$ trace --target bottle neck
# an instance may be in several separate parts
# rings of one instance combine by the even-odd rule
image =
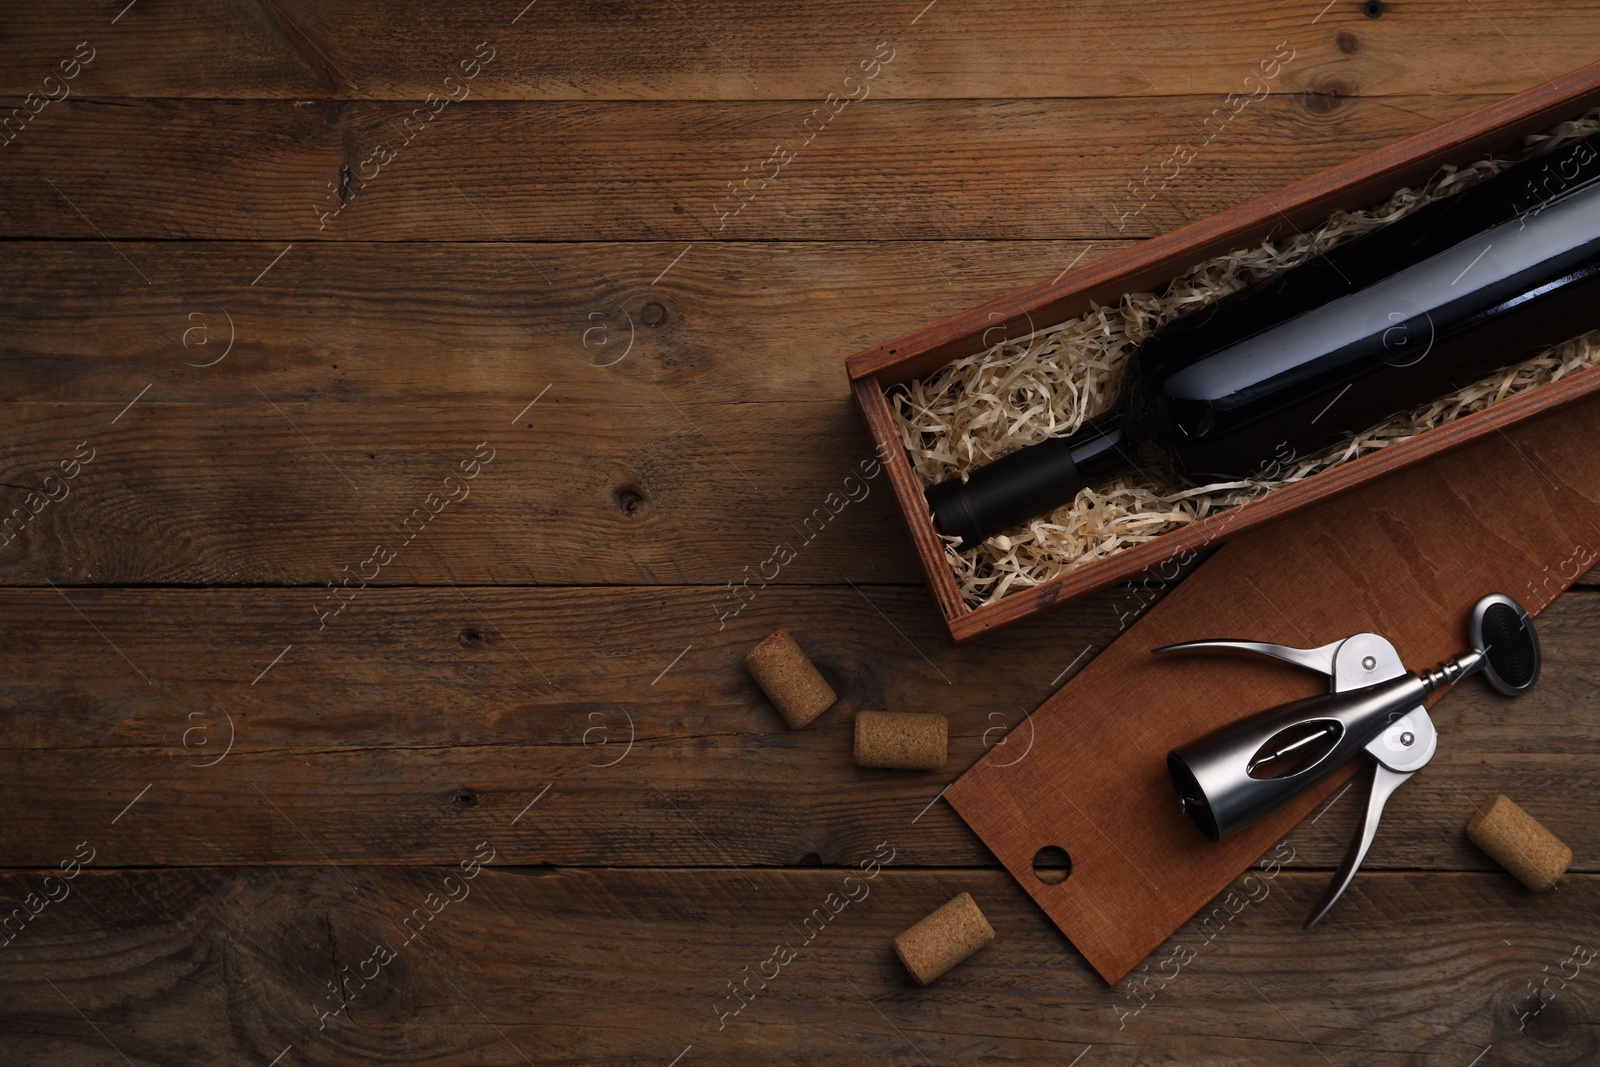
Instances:
[[[1084,422],[1076,432],[1068,438],[1072,461],[1086,487],[1098,487],[1137,469],[1134,456],[1136,442],[1129,437],[1127,411],[1120,401],[1106,411]]]

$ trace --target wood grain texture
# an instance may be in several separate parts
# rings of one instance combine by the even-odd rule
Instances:
[[[1281,234],[1319,226],[1334,213],[1382,204],[1398,189],[1431,179],[1447,166],[1459,167],[1516,148],[1524,136],[1544,134],[1560,123],[1581,118],[1600,101],[1600,63],[1591,63],[1514,95],[1490,103],[1266,193],[1258,186],[1253,196],[1100,261],[1064,281],[1061,275],[856,354],[846,363],[854,380],[875,375],[886,388],[923,375],[954,359],[985,350],[982,337],[998,323],[1013,329],[1027,321],[1060,321],[1083,313],[1095,303],[1111,303],[1125,293],[1158,287],[1194,265],[1232,249],[1248,247]],[[1119,227],[1126,228],[1126,218],[1119,213]]]
[[[682,1062],[747,1065],[779,1046],[789,1062],[996,1062],[1058,1065],[1085,1051],[1098,1063],[1369,1064],[1466,1063],[1492,1045],[1496,1064],[1580,1064],[1600,1054],[1593,1018],[1600,995],[1588,970],[1540,1003],[1527,990],[1597,939],[1591,925],[1600,879],[1578,875],[1552,896],[1533,899],[1503,875],[1372,875],[1357,882],[1335,928],[1299,934],[1300,906],[1319,890],[1319,876],[1284,873],[1246,883],[1258,898],[1163,945],[1164,974],[1107,990],[999,871],[898,871],[906,850],[890,840],[894,861],[866,880],[858,868],[781,872],[495,869],[510,862],[503,851],[469,882],[452,866],[351,871],[262,869],[138,871],[86,870],[6,948],[0,1047],[10,1061],[49,1066],[90,1063],[266,1062],[288,1049],[293,1063],[664,1064],[692,1049]],[[889,949],[892,936],[959,891],[971,891],[996,929],[997,941],[927,989],[915,989]],[[795,953],[770,981],[753,978],[742,1011],[728,989],[774,958],[775,945]],[[31,890],[43,872],[15,872],[4,888]],[[450,843],[466,859],[480,839],[465,834]]]
[[[267,243],[118,241],[118,246],[154,283],[148,288],[104,241],[0,243],[0,289],[10,295],[5,336],[0,339],[0,403],[95,401],[114,415],[147,384],[155,383],[146,401],[177,403],[262,402],[259,390],[276,399],[351,405],[412,401],[418,394],[451,406],[512,406],[507,418],[552,381],[555,394],[596,402],[663,403],[658,388],[696,403],[836,400],[850,396],[842,358],[872,343],[1130,245],[1128,241],[960,241],[923,243],[911,250],[894,242],[851,241],[721,242],[616,242],[513,244],[495,241],[469,244],[330,242],[296,244],[257,284],[250,284],[285,248]],[[25,427],[28,411],[20,408],[10,420]]]
[[[0,644],[17,665],[0,692],[0,803],[27,814],[28,833],[0,835],[0,866],[46,866],[55,852],[113,819],[136,795],[143,819],[107,842],[107,862],[122,865],[443,862],[437,841],[488,830],[522,862],[564,864],[800,865],[808,861],[841,864],[888,835],[907,844],[909,864],[989,865],[990,853],[937,794],[982,755],[1048,769],[1052,757],[1023,717],[1117,634],[1118,615],[1143,603],[1122,591],[960,649],[946,645],[920,588],[768,589],[719,632],[715,588],[367,590],[326,628],[317,630],[318,590],[67,590],[12,590],[0,595]],[[1574,870],[1600,871],[1600,834],[1587,799],[1600,790],[1600,708],[1589,681],[1600,667],[1600,593],[1584,591],[1559,599],[1539,620],[1549,666],[1537,689],[1514,703],[1469,684],[1438,706],[1439,756],[1395,797],[1367,865],[1372,868],[1494,870],[1461,833],[1475,803],[1500,791],[1514,797],[1575,849]],[[807,730],[789,731],[742,668],[743,653],[778,626],[789,626],[843,700]],[[938,711],[950,719],[950,764],[942,774],[860,770],[850,760],[856,710]],[[1341,856],[1359,806],[1354,793],[1290,837],[1305,864],[1332,866]],[[1245,685],[1260,707],[1315,684],[1247,663],[1219,665],[1219,679]],[[34,800],[73,778],[83,783],[44,806]],[[1071,713],[1075,724],[1094,719],[1093,701]],[[1074,724],[1075,748],[1094,752]],[[1071,682],[1056,700],[1075,700]]]
[[[1132,8],[1103,3],[1056,6],[1009,0],[977,8],[951,4],[925,11],[926,0],[874,7],[836,0],[797,7],[681,0],[675,6],[562,3],[456,2],[445,7],[407,0],[329,7],[298,0],[230,0],[195,11],[145,2],[111,25],[123,5],[77,2],[15,10],[0,41],[0,90],[9,96],[39,90],[38,81],[83,38],[99,52],[75,83],[78,93],[97,96],[164,97],[421,99],[485,39],[496,49],[495,62],[473,91],[486,98],[575,100],[820,99],[886,40],[896,51],[880,91],[889,96],[924,98],[1154,97],[1239,91],[1241,81],[1280,40],[1291,41],[1298,54],[1281,79],[1290,91],[1372,95],[1429,94],[1449,85],[1470,84],[1486,92],[1512,93],[1543,72],[1566,70],[1592,59],[1584,41],[1600,10],[1590,1],[1526,12],[1491,4],[1476,12],[1437,0],[1392,6],[1377,19],[1364,14],[1359,0],[1342,0],[1319,17],[1260,0],[1235,5],[1225,14],[1177,0],[1160,0]],[[1509,29],[1523,54],[1505,47]]]
[[[1117,224],[1132,181],[1161,162],[1219,105],[1215,97],[1170,99],[1157,108],[1136,99],[992,101],[860,100],[808,135],[809,102],[525,102],[464,100],[404,127],[413,105],[362,101],[66,100],[40,113],[4,151],[6,203],[0,237],[312,241],[707,240],[833,239],[872,240],[1143,238],[1227,208],[1499,98],[1492,94],[1444,93],[1384,99],[1270,95],[1235,118],[1152,207]],[[778,172],[760,167],[781,140],[796,153]]]
[[[323,404],[260,396],[252,403],[162,403],[153,391],[117,420],[117,405],[28,404],[25,422],[5,427],[17,450],[4,496],[13,524],[28,519],[0,556],[0,575],[13,584],[194,583],[315,585],[364,578],[374,584],[605,584],[786,582],[915,580],[914,559],[868,549],[904,541],[880,477],[869,478],[873,449],[846,401],[704,405],[654,389],[634,402],[580,402],[554,387],[513,426],[538,390],[445,408],[425,399],[370,405]],[[45,477],[86,443],[94,457],[64,489]],[[459,465],[473,462],[481,447],[491,458],[468,483]],[[795,554],[786,566],[773,557],[781,544]],[[57,503],[42,503],[39,492],[69,493]]]
[[[709,244],[673,263],[683,245],[601,244],[545,247],[315,244],[293,248],[256,286],[248,283],[283,250],[270,245],[119,244],[161,287],[155,299],[103,242],[12,243],[0,271],[15,301],[0,357],[0,396],[12,402],[0,424],[0,514],[9,515],[81,441],[99,450],[67,500],[42,510],[17,544],[0,547],[0,574],[12,581],[324,582],[360,560],[484,439],[500,451],[475,496],[440,519],[387,580],[437,583],[448,559],[449,581],[601,581],[608,555],[616,581],[727,583],[755,575],[780,539],[805,549],[775,580],[915,581],[911,557],[875,551],[901,537],[881,478],[853,483],[858,499],[838,507],[845,480],[873,451],[850,409],[839,357],[864,342],[1099,252],[1082,242],[951,243],[910,258],[877,244]],[[558,283],[550,288],[510,284],[530,277],[530,251]],[[726,344],[730,317],[745,323],[740,346]],[[952,283],[929,287],[930,268]],[[498,496],[498,517],[478,522]]]
[[[1595,5],[1388,3],[1375,19],[1360,5],[1001,3],[494,3],[74,0],[8,6],[0,29],[0,391],[0,522],[87,440],[96,456],[0,555],[0,1064],[293,1064],[762,1063],[1583,1064],[1597,1056],[1591,967],[1529,1019],[1529,986],[1561,971],[1595,914],[1596,591],[1568,594],[1541,617],[1550,662],[1538,692],[1514,705],[1467,690],[1440,704],[1441,755],[1398,796],[1365,872],[1312,941],[1297,932],[1355,818],[1349,793],[1287,837],[1288,867],[1239,915],[1227,894],[1109,991],[938,794],[950,777],[852,768],[848,715],[864,706],[949,714],[954,769],[990,750],[1021,751],[1023,717],[1163,593],[1163,582],[1107,591],[959,649],[948,644],[880,476],[723,626],[731,582],[756,573],[872,449],[851,407],[843,356],[1105,256],[1586,62]],[[1574,871],[1552,895],[1531,899],[1460,834],[1475,789],[1510,794],[1574,845]],[[960,890],[974,892],[1001,939],[933,986],[915,991],[891,954],[890,937]],[[785,730],[738,662],[777,626],[792,627],[844,699],[809,731]],[[1296,56],[1154,204],[1116,225],[1131,191],[1283,42]],[[878,78],[724,227],[729,184],[752,174],[881,40],[896,51]],[[330,591],[486,438],[497,458],[329,623]],[[736,1018],[727,984],[755,971],[881,842],[896,859]],[[482,40],[496,58],[374,177],[372,160]],[[86,39],[97,52],[70,89],[17,129],[16,108]],[[329,982],[372,963],[372,941],[393,936],[398,955],[319,1031]],[[499,850],[466,899],[442,906],[445,879],[486,838]],[[95,852],[64,901],[44,878],[84,843]]]

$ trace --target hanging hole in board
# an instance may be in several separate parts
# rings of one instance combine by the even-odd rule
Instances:
[[[1035,875],[1043,884],[1054,885],[1064,882],[1071,872],[1071,859],[1066,850],[1057,846],[1045,846],[1035,853],[1032,864]]]

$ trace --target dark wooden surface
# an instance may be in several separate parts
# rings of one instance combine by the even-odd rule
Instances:
[[[1365,874],[1312,939],[1297,929],[1356,818],[1348,794],[1287,838],[1294,855],[1266,895],[1221,923],[1186,927],[1127,980],[1108,990],[942,801],[938,791],[1107,642],[1151,591],[1118,589],[958,649],[949,646],[881,477],[834,516],[825,502],[870,450],[842,370],[847,354],[1233,204],[1587,62],[1600,12],[1593,4],[1320,3],[1003,4],[457,3],[115,2],[12,5],[0,19],[0,87],[13,107],[88,40],[95,58],[0,151],[0,503],[30,518],[0,554],[0,874],[11,922],[0,958],[0,1062],[25,1064],[1042,1063],[1585,1064],[1600,1058],[1600,977],[1573,950],[1597,948],[1600,588],[1582,584],[1543,616],[1549,675],[1517,705],[1465,690],[1440,704],[1441,754],[1393,802]],[[1575,869],[1553,895],[1530,898],[1463,839],[1471,796],[1507,791],[1573,845]],[[844,699],[809,731],[789,733],[742,672],[741,653],[780,624],[799,634]],[[974,892],[1000,940],[933,987],[912,987],[888,949],[893,934],[961,889]],[[851,711],[877,707],[948,712],[954,740],[945,774],[860,771],[849,763]],[[1297,58],[1146,210],[1117,229],[1118,200],[1285,39]],[[883,41],[894,61],[720,232],[718,204]],[[483,40],[495,60],[363,189],[360,166]],[[874,851],[894,858],[818,933],[803,924]],[[783,542],[797,557],[735,617],[726,595]],[[426,524],[410,518],[483,443],[495,457]],[[783,943],[797,954],[736,1016],[731,992]],[[334,617],[328,584],[361,570],[381,542],[395,555]],[[73,479],[43,481],[84,446]]]

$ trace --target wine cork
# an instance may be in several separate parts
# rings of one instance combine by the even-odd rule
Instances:
[[[1569,866],[1573,855],[1570,848],[1504,795],[1497,795],[1485,810],[1480,808],[1467,823],[1467,836],[1480,848],[1533,892],[1543,892],[1553,887]]]
[[[778,630],[758,644],[744,657],[747,669],[790,726],[796,729],[804,727],[837,701],[837,696],[787,631]]]
[[[947,720],[942,714],[861,711],[855,721],[854,762],[861,767],[922,770],[935,770],[944,767],[947,757]]]
[[[996,938],[994,932],[969,893],[963,892],[894,938],[894,949],[908,971],[918,984],[926,986]]]

